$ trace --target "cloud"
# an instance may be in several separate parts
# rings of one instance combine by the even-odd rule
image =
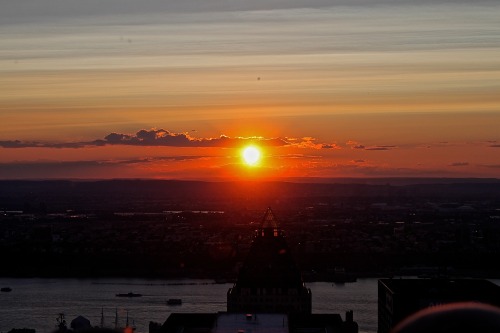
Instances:
[[[288,154],[284,155],[274,155],[273,157],[277,158],[286,159],[293,159],[316,160],[321,159],[324,157],[322,156],[317,155],[301,154]]]
[[[487,164],[483,165],[479,165],[482,167],[494,169],[500,169],[500,164]]]
[[[280,138],[248,137],[230,137],[225,135],[215,138],[195,138],[186,133],[175,133],[162,129],[152,129],[148,130],[142,129],[134,134],[126,134],[113,132],[107,135],[102,139],[84,142],[70,142],[56,143],[36,141],[26,141],[14,140],[0,141],[0,148],[73,148],[96,147],[110,145],[149,146],[193,147],[239,147],[246,144],[257,144],[265,147],[276,146],[285,146],[291,144],[284,139]]]
[[[321,149],[322,145],[322,144],[315,143],[316,139],[312,137],[304,137],[300,139],[295,139],[293,145],[297,147],[303,148],[320,149]]]
[[[365,148],[365,150],[372,151],[384,151],[389,150],[389,148],[381,147],[367,147],[369,148]]]
[[[142,129],[134,135],[115,133],[111,133],[104,138],[105,144],[112,145],[154,146],[192,147],[239,147],[243,145],[252,143],[264,146],[284,146],[289,144],[285,139],[279,138],[249,137],[231,137],[223,135],[217,138],[196,138],[191,136],[187,133],[175,133],[162,129],[154,129],[148,130]]]
[[[85,17],[99,15],[110,15],[117,14],[121,15],[134,14],[169,13],[229,11],[266,10],[302,8],[320,8],[334,6],[355,6],[366,7],[382,5],[433,4],[437,1],[425,0],[402,0],[398,1],[392,0],[290,0],[286,1],[276,0],[255,0],[251,1],[239,0],[216,0],[206,1],[186,0],[180,1],[146,0],[139,1],[133,0],[109,0],[105,1],[99,0],[72,1],[62,0],[34,0],[24,1],[3,1],[0,13],[0,19],[17,22],[35,18],[39,20],[43,18],[47,20],[54,17],[61,18]],[[451,4],[464,3],[459,0],[442,0],[437,3]],[[496,4],[495,0],[478,0],[473,3]]]
[[[334,143],[335,144],[322,144],[321,147],[323,149],[342,149],[341,147]]]
[[[346,142],[346,145],[351,146],[351,149],[363,150],[372,151],[384,151],[399,148],[395,145],[384,145],[368,146],[368,147],[356,141],[350,140]]]
[[[350,140],[346,142],[346,145],[350,146],[352,150],[353,149],[365,149],[365,146],[357,142],[357,141]]]
[[[173,146],[182,147],[195,146],[202,143],[205,144],[212,139],[197,139],[191,138],[187,133],[172,133],[162,129],[156,130],[157,129],[145,130],[143,129],[138,131],[135,135],[123,134],[114,132],[106,136],[103,141],[110,145],[122,145],[145,146]]]
[[[114,161],[105,161],[105,163],[110,164],[116,164],[114,163],[123,164],[137,164],[152,163],[160,161],[185,161],[201,159],[212,157],[213,156],[186,156],[180,155],[182,156],[171,156],[151,157],[141,158],[125,160],[121,160],[113,162]]]
[[[452,167],[458,167],[467,166],[470,164],[467,162],[455,162],[448,165]]]
[[[18,161],[6,163],[0,163],[0,173],[2,179],[52,179],[75,178],[73,179],[125,178],[150,177],[155,175],[142,171],[158,164],[160,165],[164,162],[177,162],[206,159],[213,156],[199,156],[181,155],[179,156],[165,156],[137,158],[118,160],[88,160],[66,161],[41,160],[33,161]]]
[[[0,141],[0,147],[5,148],[21,148],[25,147],[23,143],[24,142],[22,142],[18,140],[14,140],[10,141]]]
[[[113,132],[107,135],[102,139],[97,139],[92,141],[78,142],[68,142],[56,143],[36,141],[26,141],[14,140],[0,141],[0,148],[55,148],[59,149],[66,148],[74,148],[95,147],[119,145],[128,146],[146,146],[150,147],[154,146],[171,147],[212,147],[235,148],[250,144],[255,144],[264,147],[271,147],[292,146],[300,148],[319,149],[342,149],[335,143],[317,143],[315,138],[311,137],[298,138],[268,138],[256,136],[252,137],[230,137],[226,135],[222,135],[214,138],[197,138],[192,136],[188,133],[176,133],[161,129],[142,129],[133,134],[128,134]]]
[[[371,146],[373,147],[368,147],[364,148],[365,150],[372,151],[385,151],[397,148],[396,146]]]
[[[393,167],[386,165],[373,164],[369,162],[361,163],[354,163],[351,161],[347,163],[333,163],[329,165],[319,165],[313,170],[317,173],[310,175],[315,176],[322,177],[322,175],[329,174],[342,175],[342,177],[433,177],[447,175],[454,175],[450,170],[442,169],[426,169],[406,167]]]
[[[317,139],[313,137],[304,137],[299,139],[297,138],[287,138],[286,141],[287,141],[289,145],[294,146],[299,148],[320,149],[343,149],[335,143],[317,143],[316,141]]]
[[[97,140],[90,142],[77,142],[55,143],[51,143],[35,141],[6,140],[8,141],[0,141],[0,147],[3,148],[81,148],[89,146],[102,146],[106,144],[103,140]]]
[[[102,178],[109,177],[109,174],[117,175],[119,171],[123,173],[119,176],[127,176],[123,170],[118,170],[112,163],[108,163],[101,161],[36,161],[32,162],[22,162],[0,163],[0,173],[3,179],[50,179],[77,178]]]

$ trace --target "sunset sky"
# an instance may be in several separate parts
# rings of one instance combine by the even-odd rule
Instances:
[[[60,179],[145,178],[218,180],[229,179],[284,179],[298,177],[500,177],[500,4],[498,0],[461,1],[399,0],[89,0],[0,0],[0,179]],[[255,166],[245,165],[241,150],[249,144],[260,147],[262,158]]]

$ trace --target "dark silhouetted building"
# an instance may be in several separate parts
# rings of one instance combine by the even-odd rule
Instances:
[[[353,319],[353,311],[347,311],[345,322],[339,314],[311,314],[311,291],[305,287],[300,272],[295,263],[285,240],[283,233],[279,228],[271,208],[266,211],[260,228],[258,229],[247,258],[239,273],[237,281],[227,294],[227,312],[221,312],[214,314],[172,313],[162,326],[150,324],[150,333],[255,333],[263,332],[282,333],[358,333],[358,325]]]
[[[447,279],[382,279],[378,281],[378,333],[389,333],[391,329],[408,316],[420,310],[431,307],[450,303],[461,302],[478,302],[498,306],[500,305],[500,287],[489,281],[476,279],[459,279],[455,280]]]
[[[298,269],[287,245],[283,232],[279,229],[277,221],[271,209],[269,207],[264,216],[261,226],[257,231],[248,255],[239,273],[237,281],[233,287],[228,290],[227,297],[227,312],[234,312],[295,313],[311,314],[311,290],[306,288]]]
[[[357,323],[349,320],[349,316],[353,314],[348,311],[346,321],[343,321],[339,314],[315,314],[291,316],[281,313],[222,313],[211,314],[203,313],[199,314],[187,313],[177,313],[171,314],[163,326],[154,331],[150,329],[150,333],[251,333],[313,333],[317,332],[326,333],[358,333]]]

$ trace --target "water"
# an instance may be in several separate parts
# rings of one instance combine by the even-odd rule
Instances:
[[[212,312],[226,311],[226,292],[233,284],[213,284],[211,280],[181,280],[175,281],[136,279],[44,279],[36,278],[28,279],[0,278],[0,287],[10,286],[13,290],[9,293],[0,292],[0,332],[7,332],[13,328],[34,328],[39,333],[53,332],[56,327],[56,319],[59,313],[64,313],[69,327],[70,321],[80,315],[88,318],[93,326],[101,325],[101,308],[104,312],[105,326],[114,328],[115,311],[118,312],[119,325],[124,327],[128,311],[130,325],[134,322],[138,333],[147,333],[150,320],[163,323],[172,312]],[[355,283],[340,285],[322,282],[308,283],[307,285],[312,291],[313,313],[340,313],[344,319],[346,310],[353,310],[355,319],[358,323],[360,332],[375,333],[377,329],[377,279],[361,279]],[[116,297],[116,293],[129,293],[127,292],[141,293],[143,297],[129,298]],[[181,306],[168,306],[165,301],[170,298],[181,298],[183,302]]]

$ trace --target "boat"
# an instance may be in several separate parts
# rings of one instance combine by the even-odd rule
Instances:
[[[135,297],[141,297],[142,295],[143,294],[128,292],[130,293],[122,293],[116,294],[116,297],[130,297],[128,298]]]
[[[181,305],[182,303],[182,299],[174,298],[170,298],[172,299],[168,299],[166,303],[168,304],[166,305]]]
[[[3,292],[11,292],[12,290],[12,288],[8,287],[2,287],[1,289],[0,287],[0,291]]]

